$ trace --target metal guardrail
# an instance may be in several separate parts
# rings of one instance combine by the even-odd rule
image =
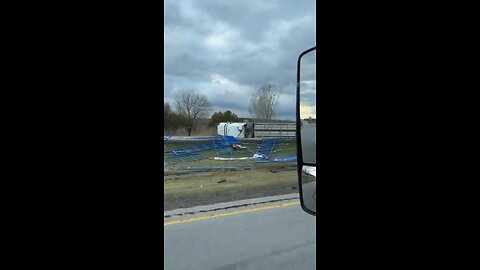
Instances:
[[[296,127],[296,123],[285,122],[283,123],[255,123],[255,129],[254,127],[255,136],[256,138],[271,137],[295,137]]]

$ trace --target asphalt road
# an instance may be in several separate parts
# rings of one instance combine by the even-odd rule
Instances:
[[[244,269],[266,270],[291,269],[301,270],[306,269],[315,269],[316,245],[315,217],[303,212],[297,200],[288,202],[286,207],[278,204],[270,204],[274,208],[264,209],[269,206],[247,208],[240,211],[227,211],[223,215],[200,219],[193,216],[179,223],[164,224],[164,269],[171,270],[221,270]]]

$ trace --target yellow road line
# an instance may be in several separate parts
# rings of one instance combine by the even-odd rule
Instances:
[[[301,204],[298,202],[290,202],[288,203],[284,203],[260,207],[241,210],[234,211],[207,216],[203,216],[199,217],[186,219],[176,220],[164,222],[164,226],[167,225],[189,222],[200,220],[213,218],[244,213],[258,211],[275,208]]]

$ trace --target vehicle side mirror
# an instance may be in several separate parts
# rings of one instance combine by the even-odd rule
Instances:
[[[297,79],[296,122],[297,152],[298,175],[300,198],[303,211],[316,216],[316,122],[316,46],[301,53],[298,59],[297,66]]]

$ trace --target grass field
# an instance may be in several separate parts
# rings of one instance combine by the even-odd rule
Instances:
[[[214,150],[201,152],[210,159],[188,162],[184,162],[165,167],[164,178],[164,211],[168,210],[228,201],[284,194],[296,192],[297,182],[296,171],[292,171],[272,173],[271,170],[276,169],[291,168],[296,166],[295,162],[285,163],[256,163],[249,161],[221,161],[212,159],[217,155]],[[188,167],[191,166],[250,166],[256,168],[252,170],[236,171],[210,171],[206,172],[186,171],[176,170],[180,167]],[[274,150],[271,156],[296,156],[295,142],[285,142],[278,145]],[[164,150],[168,151],[181,148],[188,148],[194,146],[191,144],[167,144],[164,146]],[[253,156],[253,153],[240,154],[233,153],[233,157]],[[258,145],[245,145],[254,153]]]

